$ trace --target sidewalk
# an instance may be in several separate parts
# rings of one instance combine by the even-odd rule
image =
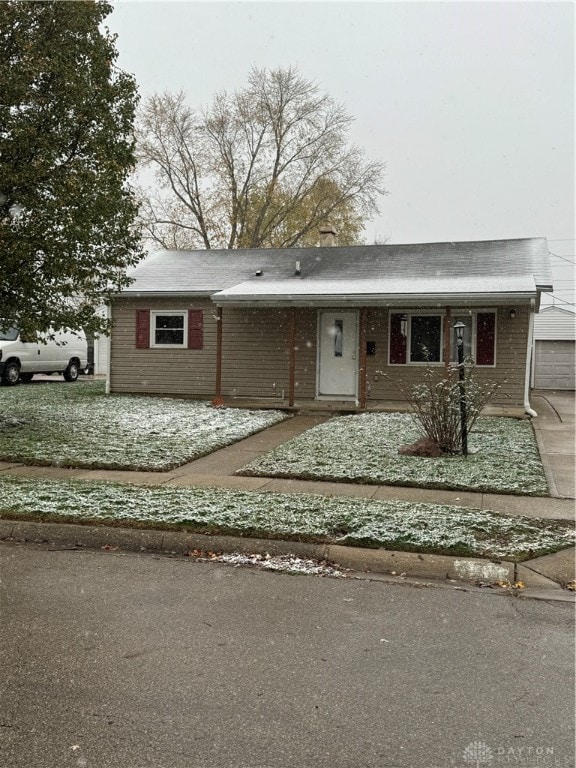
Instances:
[[[252,491],[271,491],[283,493],[309,493],[330,496],[343,496],[382,500],[397,500],[451,504],[537,518],[573,520],[575,515],[574,438],[575,423],[573,407],[575,393],[534,393],[531,403],[540,416],[533,421],[552,497],[530,497],[451,491],[441,491],[403,487],[276,479],[234,476],[234,472],[248,462],[278,445],[328,419],[327,415],[297,415],[230,446],[168,472],[146,472],[69,469],[0,463],[0,470],[17,476],[66,479],[99,480],[150,485],[216,487]],[[322,556],[346,562],[341,564],[360,570],[407,572],[414,576],[432,577],[430,572],[444,578],[450,569],[445,561],[456,559],[369,550],[317,547]],[[541,596],[546,594],[569,599],[574,596],[559,587],[576,579],[575,557],[572,549],[526,562],[514,568],[513,578],[524,582],[529,589],[524,592],[528,597],[531,589],[539,590]],[[125,545],[127,530],[111,529]],[[285,544],[284,551],[301,550],[304,546]],[[279,543],[268,542],[264,552],[278,548]],[[134,539],[141,542],[143,531],[134,531]],[[0,526],[0,538],[7,529],[7,521]],[[243,549],[247,541],[236,540],[237,548]],[[108,545],[112,534],[102,531]],[[79,526],[57,526],[62,529],[75,529]],[[30,533],[30,526],[43,524],[23,524]],[[226,538],[226,547],[234,544]],[[313,545],[304,545],[307,552]],[[215,541],[211,549],[218,548]]]

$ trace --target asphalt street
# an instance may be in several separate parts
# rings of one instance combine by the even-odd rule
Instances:
[[[489,591],[465,591],[459,586],[411,586],[376,580],[284,575],[150,554],[50,550],[42,547],[3,542],[0,546],[0,671],[1,679],[0,734],[1,765],[11,768],[458,768],[504,765],[574,767],[574,608],[571,604],[521,599]]]

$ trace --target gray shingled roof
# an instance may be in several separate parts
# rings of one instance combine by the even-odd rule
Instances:
[[[133,282],[122,295],[213,295],[216,303],[273,302],[303,299],[345,299],[374,297],[473,296],[504,294],[518,298],[537,295],[539,290],[552,290],[552,279],[546,238],[508,240],[338,247],[180,251],[159,251],[148,257],[131,275]],[[300,276],[295,275],[296,262],[300,262]]]

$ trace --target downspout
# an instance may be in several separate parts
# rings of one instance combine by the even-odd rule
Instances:
[[[535,304],[534,299],[531,299],[530,304],[529,322],[527,346],[525,380],[524,405],[525,413],[532,417],[537,417],[537,413],[531,407],[529,399],[531,374],[531,366],[533,347],[534,325],[534,308]]]
[[[110,330],[110,334],[107,338],[108,348],[108,353],[106,365],[106,371],[105,392],[107,395],[110,394],[111,384],[111,368],[112,346],[112,330]],[[111,300],[106,306],[106,318],[112,320],[112,305]]]

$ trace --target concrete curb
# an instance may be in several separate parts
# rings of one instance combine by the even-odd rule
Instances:
[[[515,563],[506,561],[495,562],[478,558],[457,557],[377,549],[367,549],[329,544],[326,548],[326,559],[355,570],[368,571],[418,578],[492,582],[499,581],[515,583]]]
[[[299,557],[330,561],[348,569],[416,578],[473,582],[507,582],[514,585],[516,578],[516,566],[514,562],[502,561],[496,562],[475,558],[455,557],[414,553],[287,541],[199,534],[173,531],[146,530],[99,526],[0,520],[0,540],[61,545],[91,549],[113,548],[127,551],[164,553],[184,555],[194,550],[221,552],[239,552],[245,554],[292,554]]]

